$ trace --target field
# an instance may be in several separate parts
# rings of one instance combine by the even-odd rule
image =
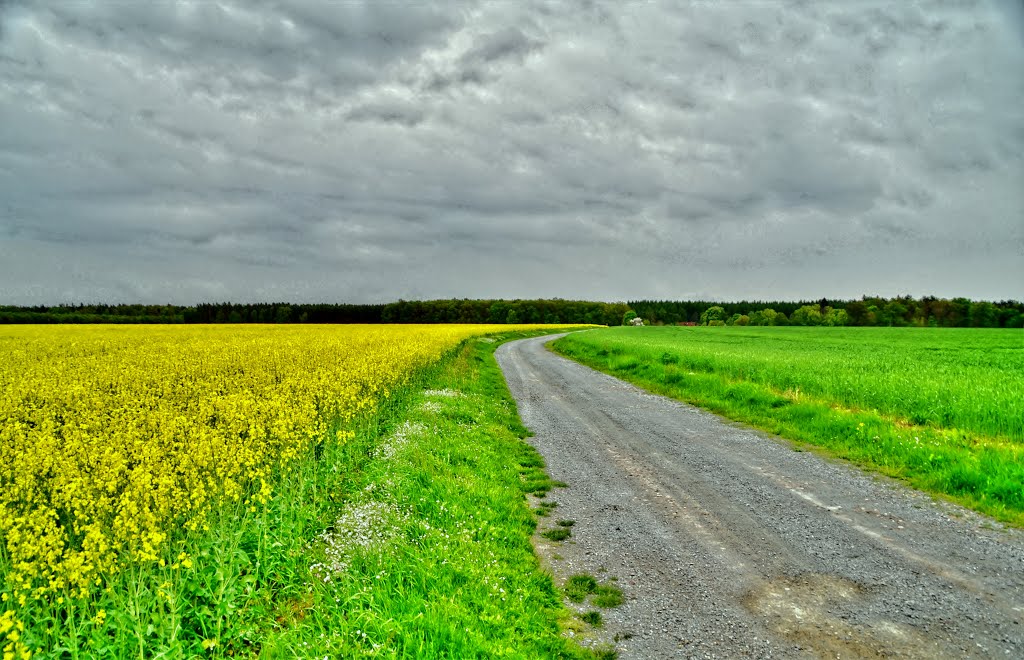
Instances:
[[[537,654],[573,657],[578,653],[557,637],[560,606],[550,579],[538,573],[529,540],[534,522],[523,497],[515,455],[535,464],[501,382],[479,376],[487,355],[454,354],[466,339],[496,332],[537,330],[532,326],[29,326],[0,328],[0,579],[0,646],[5,658],[42,657],[248,655],[264,652],[377,655],[382,648],[427,658],[457,647],[474,656],[521,643]],[[530,630],[530,643],[515,641],[514,630]]]
[[[1020,330],[864,328],[768,328],[646,327],[604,329],[574,334],[555,342],[556,350],[593,367],[791,439],[809,443],[1018,525],[1024,522],[1024,335]]]

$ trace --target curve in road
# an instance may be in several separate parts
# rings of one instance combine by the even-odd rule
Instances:
[[[570,485],[552,494],[558,502],[558,517],[576,519],[572,541],[556,545],[538,542],[538,550],[558,579],[579,571],[617,579],[627,603],[604,614],[606,638],[615,639],[623,658],[714,657],[1024,657],[1024,535],[966,510],[813,453],[797,451],[788,443],[677,401],[654,395],[551,353],[545,347],[551,336],[506,343],[495,353],[526,426],[535,434],[531,441],[544,456],[551,476]]]

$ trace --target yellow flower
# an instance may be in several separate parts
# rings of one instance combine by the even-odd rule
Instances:
[[[7,609],[0,617],[0,642],[5,642],[2,648],[4,660],[28,660],[31,656],[31,652],[20,640],[25,628],[24,623],[15,618],[15,612]]]
[[[509,326],[436,325],[356,326],[277,325],[155,326],[10,326],[0,326],[4,358],[0,365],[0,535],[11,570],[5,578],[18,602],[65,592],[83,598],[128,562],[164,564],[168,545],[190,531],[208,530],[207,515],[222,503],[239,500],[256,511],[272,500],[275,486],[322,441],[343,443],[355,436],[345,425],[369,413],[421,369],[436,362],[467,338],[517,328]],[[190,569],[193,560],[180,556],[176,564]]]

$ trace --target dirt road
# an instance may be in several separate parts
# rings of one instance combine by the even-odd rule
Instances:
[[[540,544],[539,551],[558,578],[585,571],[603,580],[615,578],[627,597],[624,605],[604,612],[605,628],[597,634],[616,642],[621,658],[716,657],[959,657],[1024,658],[1024,532],[1004,529],[982,517],[812,453],[795,451],[789,444],[686,405],[651,394],[550,353],[544,346],[551,336],[506,343],[496,353],[524,422],[536,435],[531,441],[545,457],[551,476],[570,485],[549,494],[558,503],[557,518],[576,519],[571,541]]]

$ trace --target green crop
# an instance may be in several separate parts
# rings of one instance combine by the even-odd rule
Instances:
[[[653,390],[684,400],[788,438],[824,447],[836,454],[909,481],[920,488],[949,496],[977,509],[1018,524],[1024,520],[1024,334],[1019,330],[899,328],[652,327],[604,329],[570,335],[553,344],[560,353]]]

